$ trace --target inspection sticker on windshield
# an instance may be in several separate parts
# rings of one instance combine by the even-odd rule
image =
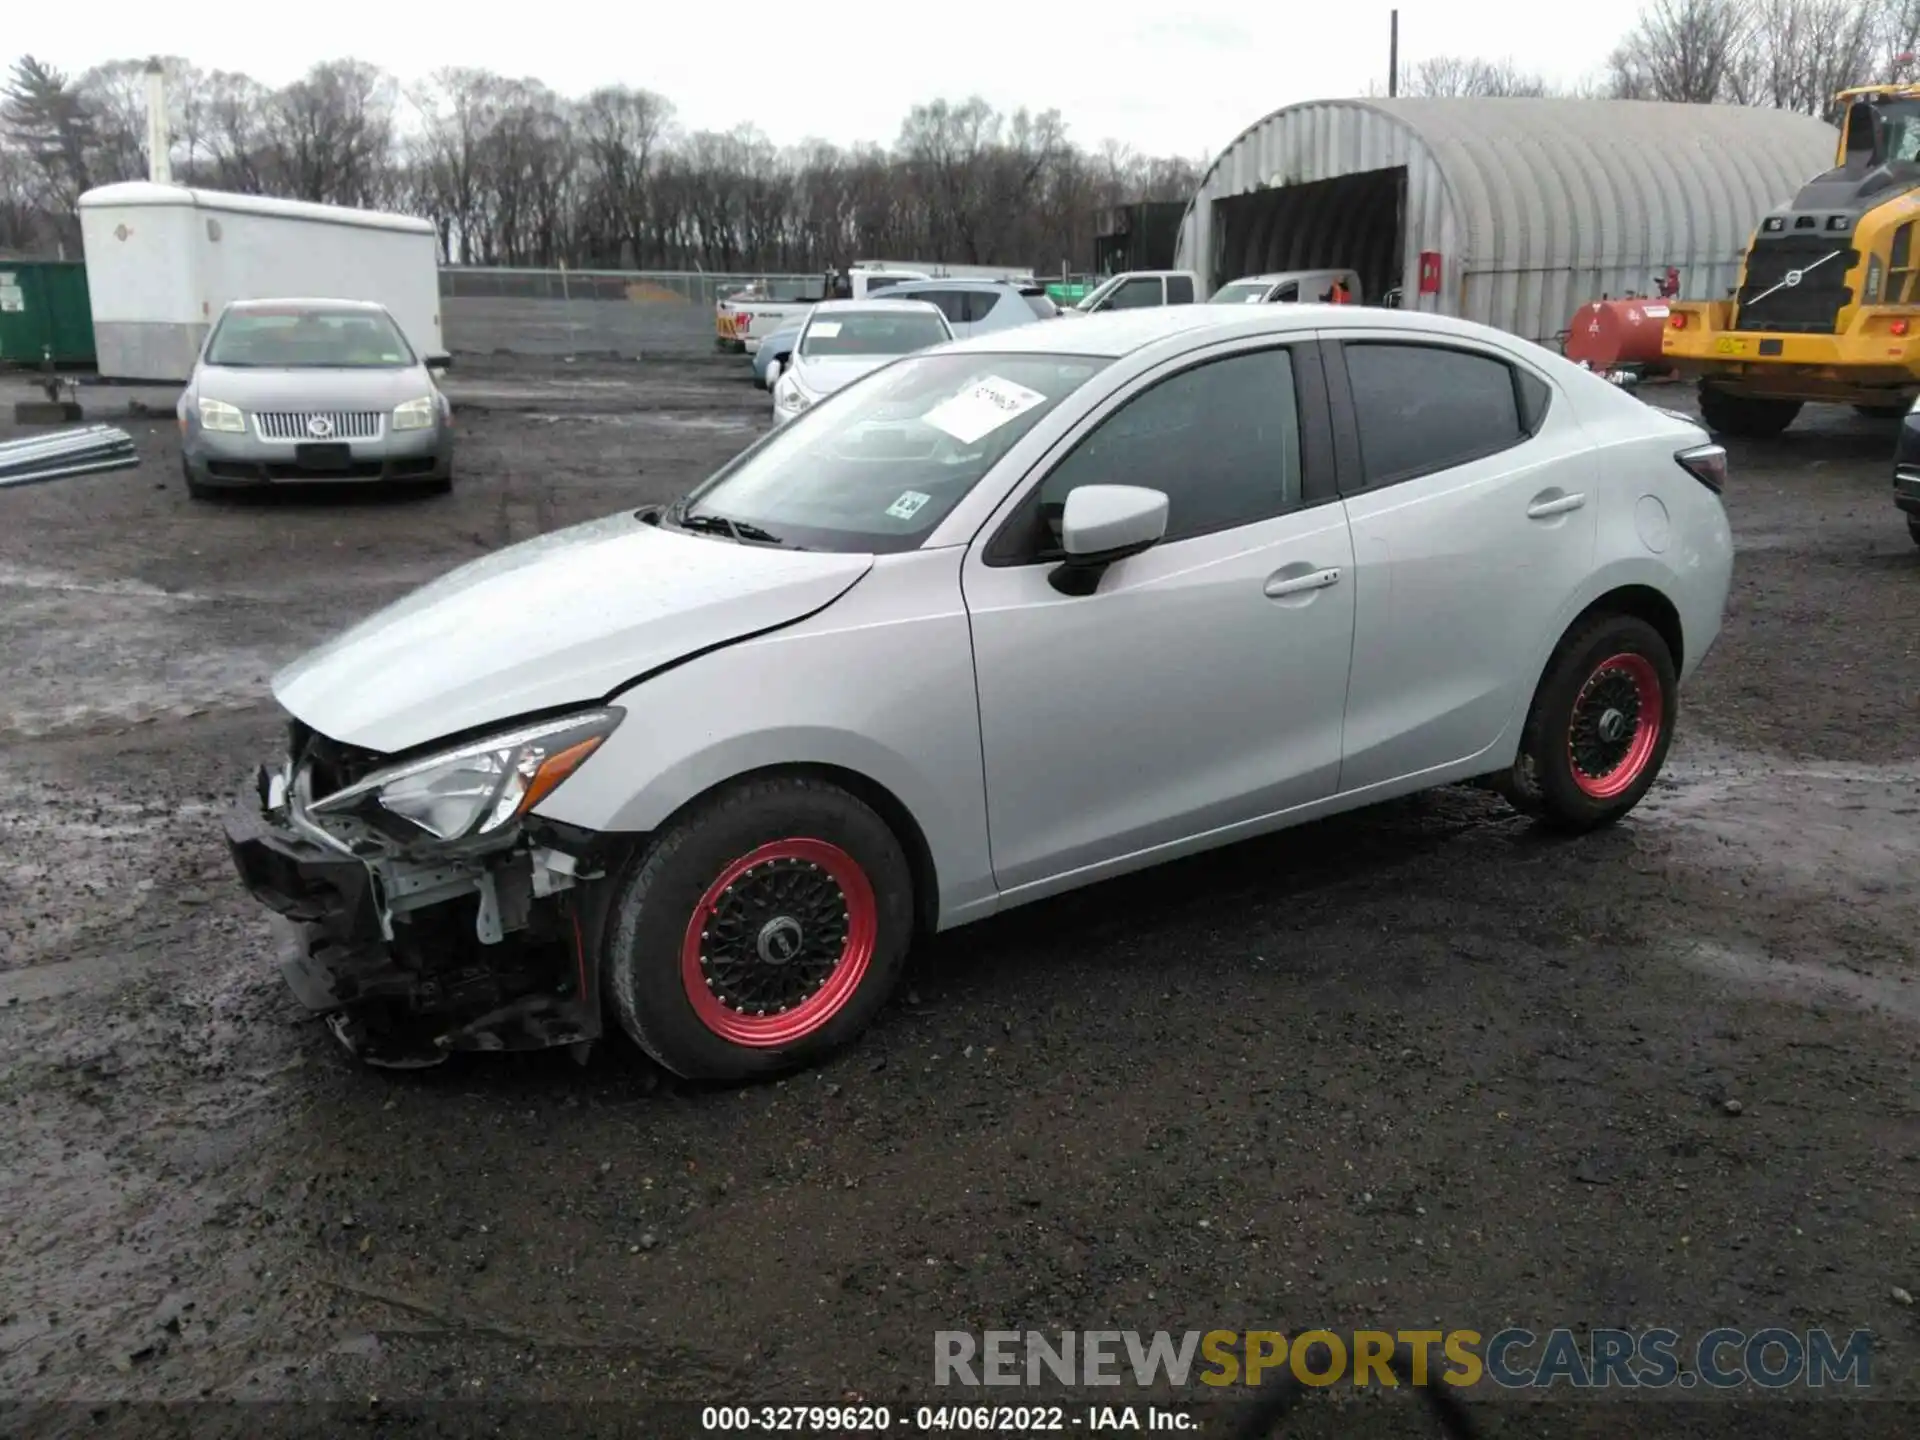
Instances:
[[[1262,302],[1264,298],[1263,294],[1256,293],[1245,297],[1242,303],[1249,304],[1258,304]]]
[[[1046,403],[1047,396],[997,376],[987,375],[971,383],[958,394],[942,402],[924,415],[924,421],[964,444],[973,443],[1031,409]]]
[[[912,518],[920,508],[930,501],[931,496],[922,492],[905,491],[886,510],[886,515],[904,520]]]
[[[839,336],[842,326],[841,322],[829,322],[816,322],[810,329],[810,336],[814,338],[833,338]]]

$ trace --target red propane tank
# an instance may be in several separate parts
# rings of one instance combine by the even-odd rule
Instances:
[[[1577,311],[1570,324],[1565,349],[1567,358],[1602,373],[1626,365],[1656,365],[1662,361],[1662,335],[1669,322],[1670,308],[1665,301],[1654,299],[1595,300]]]

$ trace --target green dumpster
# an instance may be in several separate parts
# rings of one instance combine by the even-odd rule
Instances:
[[[65,366],[92,365],[97,359],[85,264],[78,261],[0,261],[0,364],[19,366],[39,365],[50,350],[54,364]]]

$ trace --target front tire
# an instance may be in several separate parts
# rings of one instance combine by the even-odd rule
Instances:
[[[1495,785],[1516,808],[1563,832],[1578,833],[1611,824],[1633,809],[1657,776],[1667,754],[1677,713],[1677,675],[1669,646],[1650,624],[1629,615],[1602,615],[1582,624],[1563,641],[1537,690],[1514,766]]]
[[[182,464],[182,475],[186,491],[190,499],[196,501],[210,501],[215,497],[211,488],[203,484],[195,478],[190,464],[183,459]]]
[[[699,805],[656,837],[639,858],[615,899],[606,965],[613,1007],[629,1037],[664,1067],[687,1079],[732,1081],[769,1076],[814,1064],[857,1038],[877,1014],[897,980],[911,940],[915,913],[911,867],[892,829],[868,805],[839,787],[807,777],[779,777],[740,784]]]
[[[1786,400],[1764,399],[1731,394],[1704,383],[1699,388],[1699,400],[1702,417],[1709,429],[1723,435],[1739,438],[1773,438],[1784,432],[1799,414],[1803,402]]]
[[[1916,545],[1920,545],[1920,518],[1910,517],[1907,522],[1910,537]]]

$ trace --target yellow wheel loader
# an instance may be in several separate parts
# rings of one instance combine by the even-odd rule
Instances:
[[[1920,127],[1920,83],[1847,89],[1835,98],[1846,106],[1835,168],[1812,179],[1787,205],[1765,216],[1749,243],[1739,288],[1730,300],[1672,301],[1662,353],[1681,375],[1698,379],[1702,416],[1711,429],[1731,436],[1766,437],[1785,431],[1806,403],[1849,404],[1869,415],[1902,415],[1920,395]]]

